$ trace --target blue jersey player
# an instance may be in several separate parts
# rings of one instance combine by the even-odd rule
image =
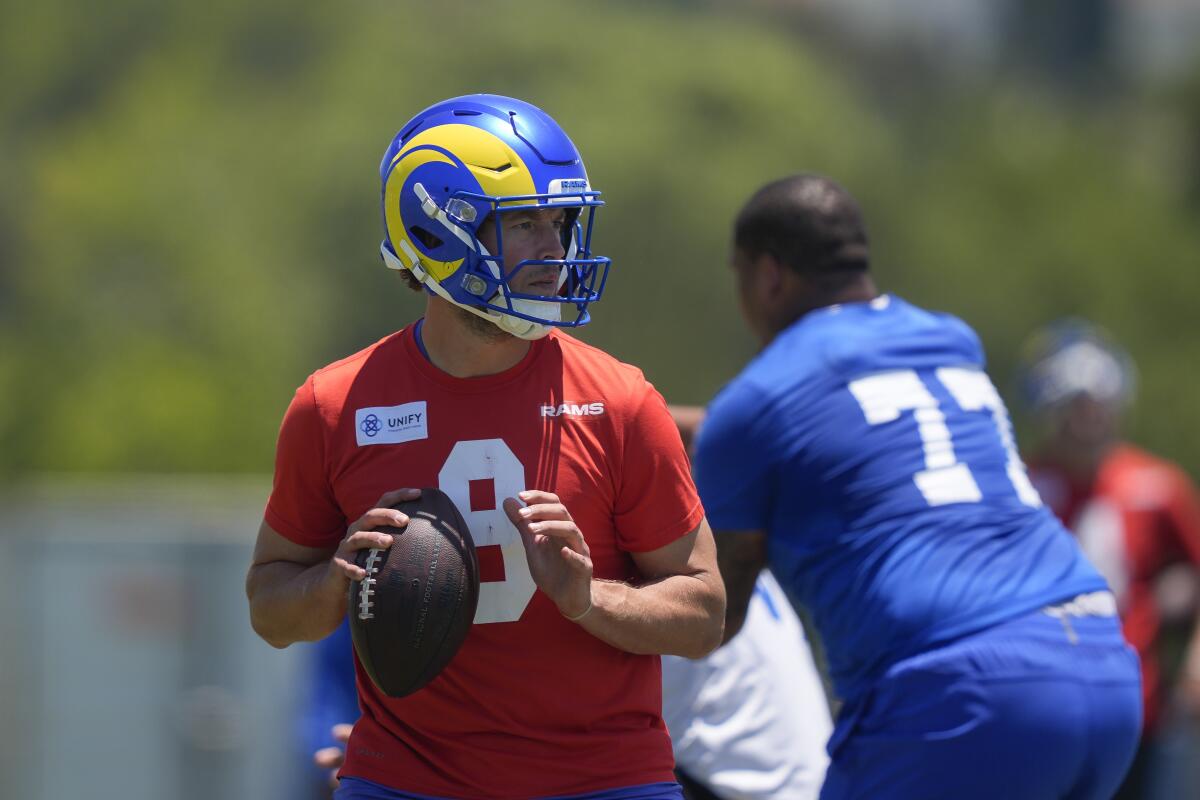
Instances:
[[[699,490],[716,534],[728,596],[727,639],[740,629],[758,572],[767,562],[794,599],[808,608],[824,641],[833,684],[844,704],[828,746],[831,761],[822,799],[1017,800],[1111,797],[1134,754],[1141,716],[1138,658],[1122,639],[1112,594],[1067,533],[1041,503],[1017,454],[1007,413],[986,372],[980,340],[964,322],[877,292],[869,271],[867,238],[856,203],[841,187],[821,177],[802,175],[768,184],[751,198],[736,219],[733,261],[743,314],[765,349],[712,401],[697,442],[695,469]]]

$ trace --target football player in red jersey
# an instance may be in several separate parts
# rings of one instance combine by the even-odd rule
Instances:
[[[1182,709],[1194,714],[1200,711],[1200,628],[1194,628],[1194,606],[1173,609],[1160,602],[1163,586],[1178,585],[1178,565],[1186,565],[1194,587],[1200,565],[1200,497],[1187,475],[1178,466],[1119,439],[1119,417],[1133,396],[1134,371],[1130,358],[1097,328],[1081,321],[1063,321],[1035,334],[1027,345],[1021,371],[1024,396],[1040,427],[1039,440],[1028,461],[1031,477],[1043,500],[1078,537],[1086,554],[1107,579],[1117,599],[1125,636],[1140,654],[1143,678],[1144,726],[1140,749],[1118,797],[1135,799],[1145,794],[1157,734],[1173,696],[1182,701]],[[1162,651],[1165,626],[1183,630],[1187,643],[1177,685],[1173,691]]]
[[[375,529],[408,521],[390,506],[424,486],[438,486],[455,501],[471,529],[481,560],[481,592],[473,629],[451,664],[425,688],[403,699],[387,698],[358,669],[361,718],[352,731],[336,798],[677,798],[670,743],[661,714],[660,653],[702,657],[721,640],[725,599],[713,545],[680,439],[662,398],[637,370],[558,331],[586,323],[607,277],[608,259],[591,256],[592,221],[599,202],[572,142],[542,110],[511,98],[477,94],[446,101],[422,111],[397,133],[381,164],[385,261],[429,293],[425,317],[362,351],[315,372],[296,393],[280,430],[274,482],[247,579],[252,625],[275,647],[328,636],[344,616],[349,582],[364,575],[354,563],[355,550],[388,546],[391,538]]]

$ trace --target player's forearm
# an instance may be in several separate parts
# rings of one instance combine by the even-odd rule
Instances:
[[[706,572],[693,575],[674,575],[637,586],[616,582],[592,580],[592,609],[578,623],[595,636],[617,648],[631,653],[673,655],[695,658],[702,657],[720,645],[725,609],[724,590],[718,575]]]
[[[298,641],[314,641],[324,638],[334,631],[345,615],[347,594],[344,587],[340,590],[328,580],[326,563],[320,563],[308,567],[288,562],[272,562],[251,566],[246,585],[252,626],[258,635],[274,647],[282,648]]]
[[[766,564],[766,552],[765,535],[760,532],[719,532],[715,533],[719,568],[725,586],[727,604],[726,608],[723,641],[727,642],[736,636],[744,624],[757,577]]]

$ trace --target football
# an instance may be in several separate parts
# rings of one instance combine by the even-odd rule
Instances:
[[[426,685],[451,661],[469,632],[475,615],[479,593],[479,570],[474,544],[463,517],[451,499],[439,489],[424,488],[419,498],[392,506],[411,518],[406,528],[384,527],[377,529],[393,536],[391,548],[359,550],[355,562],[369,574],[362,580],[350,582],[348,612],[354,648],[361,664],[379,690],[390,697],[405,697]]]

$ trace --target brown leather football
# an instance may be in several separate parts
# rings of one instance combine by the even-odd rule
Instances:
[[[393,535],[391,548],[359,550],[355,562],[369,573],[365,579],[350,584],[348,610],[353,643],[360,662],[379,690],[391,697],[402,697],[415,692],[435,678],[453,658],[472,627],[479,596],[479,571],[474,544],[464,519],[452,500],[438,489],[425,488],[418,499],[392,506],[411,518],[406,528],[381,527],[377,530]]]

